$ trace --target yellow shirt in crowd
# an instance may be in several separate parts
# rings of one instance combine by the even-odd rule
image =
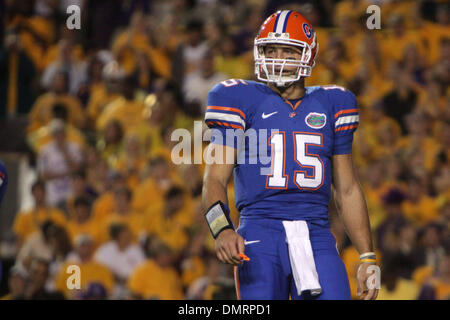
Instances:
[[[434,220],[438,217],[439,213],[437,208],[437,204],[435,199],[431,197],[426,195],[422,195],[417,203],[407,200],[402,203],[402,209],[406,217],[408,217],[412,221],[420,225],[424,225]]]
[[[137,242],[142,232],[145,232],[144,214],[133,211],[125,214],[121,214],[114,212],[105,217],[101,222],[101,232],[100,236],[103,243],[104,242],[111,240],[109,234],[109,230],[112,224],[124,224],[128,227],[131,232],[134,241]]]
[[[93,240],[96,247],[101,244],[102,239],[101,236],[102,229],[100,224],[98,224],[94,219],[90,218],[87,221],[80,223],[72,219],[68,221],[66,225],[66,229],[70,238],[73,244],[76,238],[76,237],[82,234],[86,234],[90,236]]]
[[[130,277],[127,284],[129,289],[135,294],[141,296],[145,299],[176,300],[183,299],[182,282],[180,277],[174,268],[170,267],[161,267],[152,260],[148,260],[137,267]]]
[[[180,252],[181,250],[185,249],[189,239],[186,229],[190,228],[193,224],[194,220],[194,205],[192,199],[186,196],[183,208],[174,213],[172,217],[164,217],[163,211],[164,209],[165,203],[159,205],[159,207],[151,206],[146,212],[146,229],[149,233],[157,236],[165,242],[170,248],[176,252]]]
[[[17,215],[13,224],[13,230],[15,234],[24,240],[30,235],[37,230],[44,221],[49,220],[61,226],[66,227],[67,219],[62,211],[58,209],[54,208],[41,208],[27,211],[19,212]]]
[[[67,285],[67,280],[72,274],[67,272],[69,265],[77,265],[80,269],[80,280],[81,290],[86,290],[89,284],[95,282],[100,284],[104,286],[108,293],[111,294],[115,282],[114,277],[110,270],[105,266],[101,264],[94,261],[85,262],[85,263],[76,262],[72,262],[68,261],[68,262],[62,265],[55,279],[55,288],[63,293],[65,297],[69,299],[74,297],[80,290],[69,289]]]
[[[115,210],[115,202],[114,193],[111,191],[107,191],[99,196],[95,201],[92,207],[92,214],[97,223],[101,223],[102,220],[109,215]]]
[[[198,256],[192,256],[194,257],[189,257],[187,260],[183,261],[181,268],[182,268],[182,281],[183,285],[187,288],[190,285],[197,279],[205,275],[206,269],[205,263],[204,262],[202,258]]]
[[[132,72],[139,67],[135,51],[136,52],[145,55],[151,64],[151,65],[158,74],[167,79],[171,76],[170,72],[171,66],[170,60],[162,49],[157,47],[151,46],[149,39],[145,34],[137,32],[123,31],[114,41],[112,47],[113,53],[117,56],[120,63],[128,73]]]
[[[420,291],[420,287],[414,281],[401,278],[398,278],[396,286],[393,291],[388,291],[386,287],[382,284],[378,294],[377,300],[415,300],[418,298]]]
[[[94,123],[107,105],[111,102],[120,97],[120,93],[110,93],[104,84],[96,84],[91,87],[90,96],[87,107],[86,108],[89,119]]]
[[[143,118],[143,113],[145,106],[143,102],[137,101],[131,101],[126,99],[122,97],[119,97],[111,102],[107,105],[99,116],[96,123],[96,127],[99,132],[102,132],[110,121],[115,120],[119,121],[125,133],[126,133],[137,127],[141,122]]]
[[[27,139],[32,149],[38,154],[46,145],[54,140],[52,134],[51,134],[49,125],[45,125],[39,129],[32,132],[27,135]],[[70,123],[66,127],[66,136],[68,141],[77,144],[80,148],[84,148],[86,144],[85,139],[83,133]]]
[[[30,123],[27,129],[28,133],[40,128],[48,124],[48,123],[52,118],[52,108],[57,103],[65,106],[68,112],[68,123],[69,123],[79,128],[82,128],[85,122],[84,110],[80,102],[76,97],[66,94],[57,95],[52,92],[48,92],[38,97],[31,110],[29,116]]]

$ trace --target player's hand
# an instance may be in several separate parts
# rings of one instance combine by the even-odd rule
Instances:
[[[215,241],[215,248],[217,257],[221,262],[234,265],[242,264],[242,258],[237,255],[240,253],[244,253],[245,247],[244,240],[238,233],[231,229],[226,229],[219,233],[219,234]]]
[[[375,284],[375,281],[372,281],[372,277],[380,277],[379,272],[377,273],[368,269],[370,265],[379,268],[373,263],[362,262],[359,266],[357,272],[357,280],[358,284],[357,291],[357,296],[359,296],[361,300],[376,300],[379,290]],[[379,283],[379,279],[376,279],[376,282]]]

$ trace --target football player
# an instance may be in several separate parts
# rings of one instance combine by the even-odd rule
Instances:
[[[366,202],[352,162],[352,141],[359,119],[356,98],[350,91],[335,85],[305,87],[305,78],[311,75],[318,49],[316,34],[309,21],[297,11],[283,10],[270,15],[262,25],[254,43],[255,73],[258,81],[252,81],[231,79],[218,84],[209,92],[204,122],[214,131],[208,151],[222,147],[224,154],[233,153],[233,162],[207,164],[204,177],[203,200],[206,219],[215,240],[216,255],[221,262],[235,265],[235,279],[238,299],[350,299],[350,290],[346,270],[337,250],[336,241],[330,230],[328,207],[332,191],[349,237],[360,254],[361,263],[358,272],[358,295],[363,299],[376,299],[378,286],[368,282],[376,272],[376,258],[373,248]],[[230,130],[246,132],[268,132],[257,144],[259,148],[266,144],[269,164],[256,160],[251,145],[224,138]],[[239,226],[236,230],[228,214],[227,185],[233,173],[236,205],[241,214]]]

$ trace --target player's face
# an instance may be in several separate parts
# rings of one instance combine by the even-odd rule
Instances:
[[[274,59],[297,60],[301,60],[302,56],[302,48],[297,47],[288,45],[272,44],[268,44],[264,49],[265,59]],[[297,71],[297,67],[293,66],[286,66],[283,70],[283,75],[288,75],[292,74]],[[275,66],[275,72],[279,72],[282,66]]]

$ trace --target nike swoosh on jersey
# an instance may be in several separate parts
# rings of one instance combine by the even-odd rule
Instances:
[[[277,113],[279,111],[276,111],[269,114],[265,114],[263,111],[262,118],[265,119]]]
[[[260,240],[256,240],[250,241],[244,240],[244,245],[246,245],[260,242]]]

